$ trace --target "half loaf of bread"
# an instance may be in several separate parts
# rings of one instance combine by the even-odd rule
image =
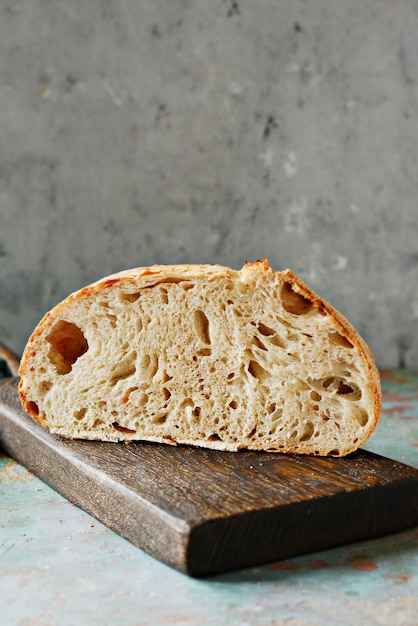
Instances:
[[[217,265],[154,266],[121,272],[94,283],[69,296],[43,318],[29,340],[20,364],[20,399],[27,412],[44,427],[64,437],[108,441],[144,440],[172,444],[187,444],[229,451],[247,449],[318,455],[344,456],[361,446],[376,427],[382,405],[378,371],[369,348],[343,315],[313,292],[292,271],[275,272],[265,260],[245,264],[240,272]]]

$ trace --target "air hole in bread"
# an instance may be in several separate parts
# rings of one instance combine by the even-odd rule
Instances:
[[[39,408],[37,403],[33,401],[29,401],[26,406],[28,413],[29,413],[34,416],[38,416],[39,414]]]
[[[156,419],[156,421],[158,424],[162,424],[166,422],[167,420],[167,414],[161,414]]]
[[[197,355],[200,356],[206,357],[211,355],[212,354],[212,350],[209,348],[203,348],[197,351]]]
[[[178,409],[184,411],[187,415],[191,416],[194,408],[195,408],[195,404],[191,398],[185,398],[180,404]]]
[[[164,370],[162,373],[161,378],[161,382],[164,383],[169,381],[172,380],[173,377],[168,374],[167,371]]]
[[[183,290],[187,291],[192,289],[196,286],[195,283],[186,281],[182,281],[182,282],[178,284],[181,286]]]
[[[352,401],[358,401],[361,397],[361,391],[357,384],[338,376],[334,376],[330,377],[327,377],[323,379],[318,379],[310,381],[313,387],[343,396]]]
[[[143,354],[140,361],[140,367],[145,370],[149,367],[151,360],[150,356],[147,354]]]
[[[167,277],[160,280],[155,281],[155,282],[150,284],[144,285],[143,289],[152,289],[157,286],[163,284],[179,284],[185,281],[183,280],[185,279],[178,277]],[[146,272],[149,274],[155,274],[155,272]]]
[[[139,290],[138,292],[132,293],[122,293],[120,296],[121,301],[133,303],[137,301],[140,297],[141,296],[141,292]]]
[[[131,387],[126,391],[124,397],[123,395],[122,402],[123,404],[127,403],[130,397],[130,396],[133,392],[138,390],[138,387],[136,386],[132,386],[134,387]]]
[[[351,399],[357,400],[361,398],[361,392],[357,385],[353,383],[348,384],[344,380],[340,380],[338,386],[337,393],[340,395],[349,395]]]
[[[337,456],[335,457],[341,456],[339,449],[333,449],[327,453],[329,454],[327,455],[332,456]]]
[[[296,315],[305,315],[312,309],[313,305],[311,301],[306,298],[302,295],[294,291],[291,284],[287,282],[285,282],[282,287],[281,292],[281,301],[284,308],[287,312]]]
[[[261,341],[258,337],[254,336],[252,339],[252,343],[257,347],[262,350],[267,351],[267,349],[266,347]]]
[[[148,396],[146,393],[142,393],[139,397],[137,401],[139,407],[144,406],[147,404],[148,400]]]
[[[285,344],[278,334],[272,335],[274,336],[269,337],[269,341],[272,345],[283,348],[285,347]]]
[[[159,367],[158,355],[154,354],[151,357],[151,359],[150,366],[148,370],[148,374],[150,381],[157,374]]]
[[[163,396],[165,401],[168,401],[170,398],[172,394],[171,393],[165,386],[162,390],[163,392]]]
[[[169,301],[167,289],[160,287],[160,294],[161,300],[163,304],[168,304]]]
[[[119,381],[127,378],[135,374],[136,370],[136,366],[135,362],[133,358],[126,361],[119,365],[110,378],[110,382],[115,385]]]
[[[117,325],[117,318],[116,316],[112,314],[108,314],[106,317],[112,329],[115,329]]]
[[[82,407],[82,408],[75,411],[74,411],[73,415],[74,417],[77,421],[81,421],[85,416],[87,412],[87,408],[86,407]]]
[[[69,373],[77,359],[87,352],[89,346],[82,332],[79,327],[72,323],[64,320],[59,320],[53,327],[46,340],[51,346],[48,355],[51,364],[55,366],[57,373],[63,375]]]
[[[253,438],[255,435],[257,431],[257,428],[255,427],[248,433],[247,438]]]
[[[194,313],[194,323],[196,332],[200,340],[207,345],[211,344],[210,334],[209,321],[207,317],[203,311],[197,308]]]
[[[237,402],[234,400],[232,400],[229,404],[230,408],[231,408],[235,410],[238,406]]]
[[[218,434],[214,433],[208,437],[209,442],[210,441],[223,441],[221,437]]]
[[[261,334],[267,337],[270,337],[276,334],[276,331],[261,322],[259,322],[257,326],[258,329]]]
[[[286,346],[275,330],[261,322],[259,322],[257,326],[260,333],[267,338],[272,345],[283,348]]]
[[[259,380],[261,382],[265,381],[269,376],[270,378],[270,373],[261,366],[257,361],[253,360],[251,360],[248,365],[248,371],[254,378]]]
[[[369,420],[369,417],[366,411],[362,409],[358,410],[353,413],[353,417],[362,427],[366,426]]]
[[[311,399],[316,402],[319,402],[321,399],[322,398],[320,394],[315,391],[311,391],[310,396]]]
[[[314,426],[312,422],[308,421],[304,423],[302,431],[299,437],[299,441],[302,442],[307,441],[312,438],[312,437],[314,433]]]
[[[329,334],[329,337],[332,343],[333,343],[340,346],[351,349],[354,348],[353,344],[345,337],[338,332],[334,332]]]
[[[112,427],[116,430],[122,433],[133,434],[137,431],[121,426],[117,421],[116,423],[116,421],[112,423]]]
[[[157,373],[159,368],[158,357],[156,353],[150,355],[146,354],[142,355],[139,365],[140,375],[141,380],[146,381],[151,381]]]
[[[272,416],[272,422],[275,423],[282,419],[283,413],[283,408],[280,407],[276,409],[276,410]],[[276,426],[277,428],[277,425]]]
[[[52,382],[48,380],[44,380],[40,383],[39,388],[39,392],[43,397],[52,387]]]

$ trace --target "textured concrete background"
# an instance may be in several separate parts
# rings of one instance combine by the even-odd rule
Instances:
[[[158,0],[5,0],[0,3],[0,338],[19,353],[42,314],[73,290],[114,271],[143,264],[177,262],[217,262],[239,268],[245,260],[267,257],[276,269],[291,268],[346,315],[371,345],[380,366],[418,366],[418,2],[410,0],[316,0]]]

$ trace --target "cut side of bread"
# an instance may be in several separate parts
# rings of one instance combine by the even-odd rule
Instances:
[[[172,444],[186,444],[228,451],[246,449],[317,455],[343,456],[359,448],[375,429],[382,409],[379,375],[370,349],[344,316],[308,288],[292,271],[275,272],[265,260],[247,264],[239,271],[216,265],[153,266],[120,272],[77,291],[46,314],[29,339],[20,364],[19,396],[26,411],[49,431],[65,437],[107,441],[148,441]]]

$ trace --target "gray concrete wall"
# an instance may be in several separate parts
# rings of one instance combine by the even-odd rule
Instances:
[[[246,260],[267,257],[276,269],[291,268],[346,315],[369,342],[381,367],[418,366],[418,2],[394,0],[235,0],[5,0],[0,3],[0,338],[18,353],[43,313],[72,291],[111,272],[132,266],[177,262],[217,262],[238,268]]]

